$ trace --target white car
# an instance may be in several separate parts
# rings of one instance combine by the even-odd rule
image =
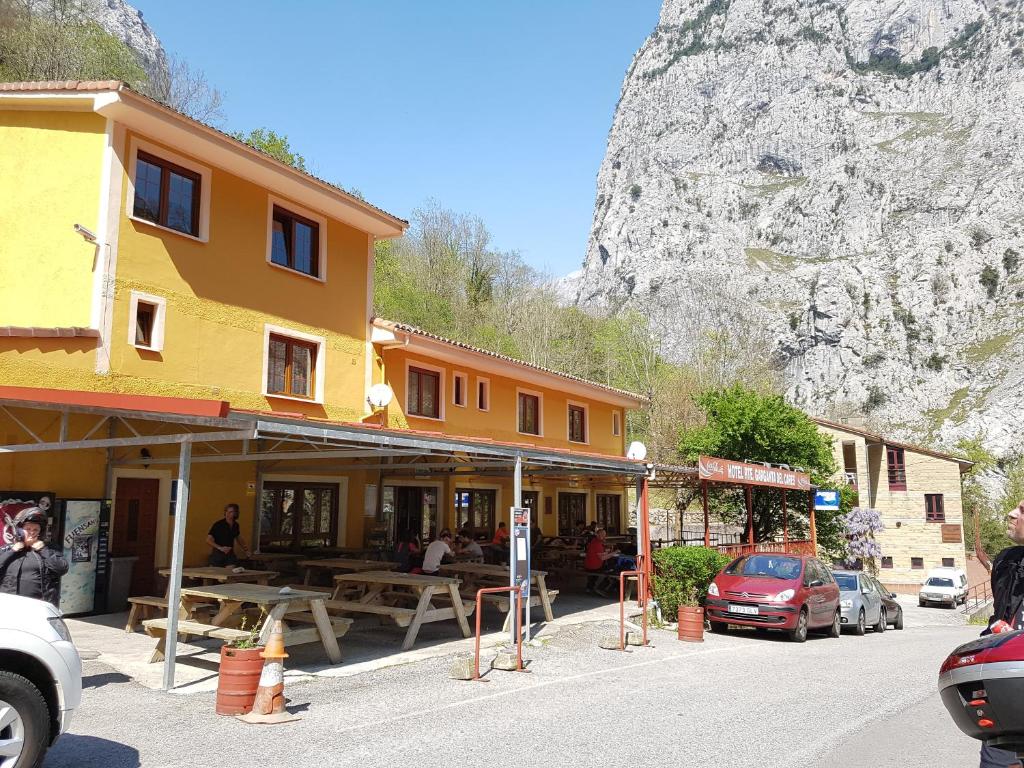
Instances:
[[[962,588],[949,576],[932,576],[926,580],[919,593],[919,604],[922,608],[927,605],[944,605],[952,608],[962,601]]]
[[[59,610],[47,602],[14,595],[0,594],[0,768],[35,768],[40,765],[47,750],[69,726],[72,713],[81,703],[81,661]]]

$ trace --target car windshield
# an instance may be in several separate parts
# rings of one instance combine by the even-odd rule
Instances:
[[[855,591],[858,589],[857,576],[853,574],[835,573],[834,576],[837,583],[841,591]]]
[[[783,579],[789,580],[798,578],[801,570],[801,562],[798,558],[772,555],[754,555],[752,556],[742,557],[726,568],[725,572],[731,575],[741,575],[749,577],[761,577]]]
[[[952,579],[940,578],[929,578],[926,584],[927,586],[938,587],[953,587],[954,585]]]

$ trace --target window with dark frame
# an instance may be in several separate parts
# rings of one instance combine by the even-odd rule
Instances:
[[[150,348],[153,346],[153,333],[156,321],[157,307],[149,302],[137,301],[135,332],[135,346]]]
[[[943,557],[942,560],[942,567],[947,568],[951,568],[955,567],[955,559],[951,557]]]
[[[453,378],[453,403],[458,406],[462,407],[466,407],[466,376],[461,374],[455,374]]]
[[[619,535],[621,522],[621,497],[616,494],[596,494],[596,514],[598,526],[605,529],[608,535]]]
[[[274,205],[272,217],[271,263],[314,277],[320,277],[319,252],[319,225],[315,222]]]
[[[283,395],[313,400],[316,394],[314,384],[317,352],[317,344],[277,335],[271,335],[269,340],[268,359],[267,394],[274,395]]]
[[[338,508],[338,484],[279,482],[263,482],[260,509],[260,542],[262,546],[284,546],[295,549],[312,546],[334,546],[337,540]]]
[[[486,411],[489,410],[489,382],[485,380],[478,380],[477,397],[477,408],[482,411]]]
[[[886,445],[888,484],[890,490],[907,490],[906,479],[904,449]]]
[[[470,529],[473,539],[491,539],[494,535],[496,520],[496,490],[458,488],[455,492],[455,506],[457,530]]]
[[[586,443],[586,411],[584,407],[573,405],[568,405],[568,439],[573,442]]]
[[[410,366],[408,370],[407,414],[436,419],[440,418],[440,373]]]
[[[139,150],[136,160],[135,193],[132,213],[136,217],[193,236],[199,236],[199,211],[201,195],[201,178],[200,174]]]
[[[893,568],[893,558],[890,556],[883,556],[881,559],[881,567],[890,569]]]
[[[944,498],[942,494],[925,494],[925,500],[926,522],[945,522],[944,505]]]
[[[518,393],[518,428],[519,432],[527,434],[540,435],[540,422],[539,418],[540,408],[540,399],[538,396],[525,393]]]
[[[923,557],[911,557],[911,569],[924,569],[924,561]]]
[[[613,436],[617,437],[621,435],[621,418],[620,413],[616,411],[612,415],[612,432]]]

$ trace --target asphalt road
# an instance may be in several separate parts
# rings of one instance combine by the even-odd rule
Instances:
[[[71,730],[52,750],[46,768],[255,765],[265,766],[486,766],[577,765],[884,766],[947,768],[977,765],[977,745],[954,729],[934,690],[938,665],[953,647],[977,635],[977,627],[962,627],[953,613],[909,607],[906,631],[835,639],[814,636],[803,646],[746,632],[711,636],[701,645],[680,643],[668,632],[654,633],[655,647],[622,653],[597,649],[597,638],[613,633],[613,626],[584,625],[565,629],[531,652],[531,674],[492,672],[488,684],[453,681],[446,675],[452,659],[436,659],[345,678],[325,678],[289,684],[288,694],[302,721],[284,725],[257,727],[214,715],[212,694],[168,695],[142,688],[96,662],[86,662],[86,693]]]

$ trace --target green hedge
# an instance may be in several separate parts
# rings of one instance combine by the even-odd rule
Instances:
[[[664,616],[669,620],[674,620],[679,606],[698,606],[703,602],[710,584],[719,571],[733,559],[713,548],[684,546],[659,549],[653,553],[654,570],[653,589]]]

